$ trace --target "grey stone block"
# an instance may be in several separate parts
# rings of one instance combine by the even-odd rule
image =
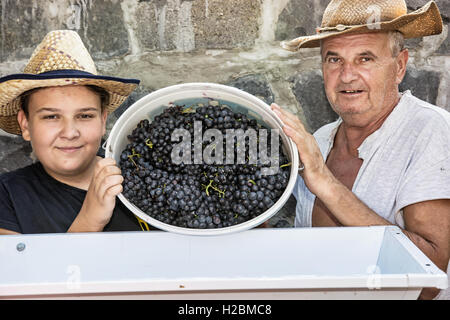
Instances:
[[[186,52],[204,48],[211,49],[229,49],[237,47],[251,47],[255,42],[258,36],[260,9],[260,0],[230,0],[225,3],[220,0],[201,0],[191,1],[159,0],[157,1],[140,1],[134,14],[136,22],[135,27],[137,39],[143,51],[168,50],[174,50]]]
[[[95,59],[104,59],[122,55],[128,52],[128,38],[123,19],[123,14],[119,1],[98,0],[87,3],[86,1],[74,2],[69,0],[53,1],[41,1],[25,0],[21,1],[3,0],[0,10],[1,23],[2,27],[0,53],[0,61],[19,59],[28,59],[35,48],[50,30],[67,29],[77,31],[91,55]]]
[[[323,13],[330,0],[303,1],[305,0],[291,0],[279,16],[275,31],[275,36],[276,40],[287,40],[302,36],[316,34],[316,28],[321,26]]]
[[[399,91],[411,90],[411,93],[417,97],[432,104],[436,104],[440,82],[440,74],[434,71],[418,70],[412,67],[408,67],[405,77],[399,87]]]
[[[226,84],[239,89],[240,89],[249,93],[259,98],[264,101],[269,105],[274,102],[274,95],[270,85],[266,78],[262,75],[256,74],[254,75],[247,75],[236,79]]]
[[[409,50],[415,50],[421,46],[422,38],[414,38],[410,39],[405,39],[405,48],[407,48]]]
[[[79,29],[75,29],[80,35],[88,50],[94,59],[106,59],[123,55],[129,51],[128,36],[124,23],[123,16],[123,12],[119,1],[103,0],[94,0],[90,6],[83,6],[82,3],[74,5],[80,7],[80,20]]]
[[[313,132],[320,128],[322,126],[336,120],[338,116],[332,109],[327,99],[323,84],[323,79],[320,73],[313,70],[312,72],[300,73],[291,78],[293,93],[303,109],[305,117],[309,126]]]
[[[135,24],[135,31],[137,40],[141,46],[141,50],[149,51],[160,50],[172,50],[176,48],[173,39],[173,37],[176,33],[174,21],[169,20],[172,18],[174,9],[172,8],[167,9],[168,5],[167,0],[159,0],[157,1],[140,1],[134,14]]]
[[[443,42],[439,48],[436,52],[437,54],[444,55],[450,55],[450,24],[448,24],[446,25],[449,31],[448,31],[446,39]]]
[[[29,58],[33,51],[35,46],[40,42],[48,30],[48,23],[44,9],[40,6],[38,6],[36,1],[30,0],[24,0],[19,2],[14,0],[5,0],[1,2],[0,9],[1,38],[0,41],[0,62],[8,60],[23,59]]]
[[[32,164],[32,159],[30,158],[30,154],[32,150],[31,146],[29,142],[23,140],[21,136],[13,137],[0,136],[0,173],[9,172],[26,166]]]
[[[253,46],[259,34],[259,23],[261,8],[261,1],[257,0],[227,0],[225,5],[223,0],[200,0],[192,2],[192,15],[195,37],[195,48],[209,48],[213,49],[220,48],[224,49],[240,47],[244,48]]]
[[[310,1],[291,0],[279,16],[277,25],[275,31],[275,40],[286,40],[315,33],[314,29],[317,27],[318,23],[314,18],[314,3]]]

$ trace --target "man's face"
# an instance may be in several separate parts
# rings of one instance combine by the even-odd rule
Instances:
[[[102,137],[105,132],[106,112],[102,114],[100,96],[84,86],[66,86],[62,87],[51,87],[38,90],[29,96],[28,119],[21,110],[18,117],[24,139],[30,141],[37,157],[49,173],[54,176],[74,176],[83,174],[92,163],[96,156]]]
[[[366,125],[371,121],[375,121],[391,110],[398,100],[398,85],[404,76],[403,64],[406,65],[407,53],[402,53],[397,57],[393,57],[387,33],[366,33],[368,34],[344,35],[325,39],[322,44],[322,68],[326,93],[329,101],[334,110],[346,121],[351,121],[358,125]]]

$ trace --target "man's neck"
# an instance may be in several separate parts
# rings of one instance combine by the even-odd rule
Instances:
[[[356,157],[358,156],[358,149],[365,140],[369,136],[380,128],[391,113],[397,105],[400,99],[400,97],[392,103],[390,108],[386,109],[387,111],[371,122],[363,126],[359,125],[355,125],[351,122],[343,121],[337,132],[335,140],[335,144],[341,151],[352,155]]]

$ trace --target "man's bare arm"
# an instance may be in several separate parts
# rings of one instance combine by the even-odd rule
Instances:
[[[437,200],[421,202],[405,207],[403,211],[403,215],[405,223],[405,228],[404,232],[415,244],[437,267],[446,272],[450,257],[450,199]],[[439,290],[434,288],[426,288],[422,290],[420,298],[427,299],[432,299],[438,294]]]

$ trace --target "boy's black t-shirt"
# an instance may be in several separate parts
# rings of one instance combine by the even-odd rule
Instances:
[[[29,166],[0,175],[0,227],[9,230],[25,234],[40,233],[63,233],[67,231],[80,211],[87,192],[60,182],[48,175],[39,161]],[[116,198],[116,205],[110,222],[105,226],[104,231],[137,231],[141,229],[136,217],[124,206],[120,200]]]

